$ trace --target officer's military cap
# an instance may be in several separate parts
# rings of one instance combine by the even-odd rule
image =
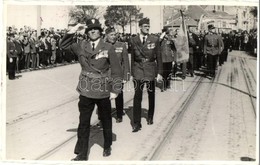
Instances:
[[[108,34],[115,31],[115,30],[114,26],[109,26],[105,31],[106,34]]]
[[[209,31],[210,29],[214,29],[215,28],[214,25],[211,24],[209,25],[208,26]]]
[[[139,22],[139,26],[142,26],[144,24],[150,24],[150,19],[146,17],[147,18],[142,18]]]
[[[90,20],[89,18],[86,22],[86,25],[87,27],[85,31],[86,33],[90,30],[95,29],[99,29],[101,33],[103,30],[101,27],[101,25],[98,19],[92,18]]]

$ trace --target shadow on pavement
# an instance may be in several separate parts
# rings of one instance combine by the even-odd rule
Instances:
[[[128,118],[130,119],[130,123],[133,128],[134,123],[133,118],[133,108],[134,107],[130,106],[129,107],[124,109]],[[147,121],[148,115],[148,110],[143,108],[141,110],[141,118],[145,118]]]

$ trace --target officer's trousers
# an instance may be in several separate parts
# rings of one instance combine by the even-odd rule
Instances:
[[[214,76],[215,74],[215,70],[217,66],[218,56],[219,55],[215,55],[207,54],[207,67],[209,71],[210,74]]]
[[[155,82],[154,80],[150,81],[144,80],[138,80],[134,79],[134,86],[135,90],[133,108],[133,114],[134,124],[141,124],[141,116],[142,112],[141,109],[142,99],[144,84],[146,84],[148,95],[149,108],[148,113],[148,118],[153,119],[154,114],[155,102]]]
[[[164,62],[163,65],[163,76],[162,74],[163,78],[163,83],[164,81],[163,87],[164,89],[169,88],[170,88],[170,78],[169,76],[172,72],[172,62]]]
[[[80,95],[79,97],[79,101],[78,105],[80,114],[79,119],[79,124],[77,134],[78,139],[75,148],[74,153],[79,155],[78,156],[83,159],[87,158],[88,149],[89,141],[90,128],[91,116],[94,109],[95,105],[98,107],[101,121],[102,121],[103,128],[104,144],[104,149],[105,149],[109,148],[112,144],[112,124],[111,107],[111,103],[109,98],[97,99],[90,98]]]
[[[119,93],[115,100],[116,110],[117,114],[117,118],[122,118],[123,113],[124,101],[123,95],[123,91],[120,92],[122,93]],[[122,88],[124,86],[123,82],[122,84]]]
[[[187,65],[189,73],[192,74],[194,73],[194,66],[197,66],[195,65],[194,64],[195,60],[194,62],[194,54],[189,54],[189,61],[187,63],[188,67]]]

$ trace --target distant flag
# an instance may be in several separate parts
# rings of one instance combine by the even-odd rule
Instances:
[[[180,9],[181,17],[181,21],[182,19],[179,31],[177,37],[175,41],[175,45],[177,52],[177,63],[181,63],[188,62],[189,58],[189,51],[188,38],[187,33],[186,26],[182,11]]]

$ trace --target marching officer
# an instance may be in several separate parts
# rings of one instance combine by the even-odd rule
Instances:
[[[105,30],[106,36],[106,42],[110,43],[111,44],[115,47],[115,51],[117,56],[119,60],[120,65],[123,73],[123,81],[122,88],[125,82],[126,83],[130,78],[130,66],[129,61],[127,48],[125,43],[117,41],[117,34],[114,27],[112,25]],[[123,90],[122,92],[118,94],[117,98],[115,100],[117,115],[117,117],[116,122],[118,123],[122,122],[122,117],[124,113],[123,111],[124,103],[123,94]]]
[[[212,25],[208,25],[208,32],[205,36],[204,41],[204,53],[207,57],[207,66],[208,72],[209,70],[208,76],[213,77],[211,78],[215,77],[215,69],[217,65],[218,57],[221,53],[223,44],[222,40],[220,36],[214,32],[215,27]]]
[[[15,69],[16,65],[17,53],[16,47],[14,41],[14,32],[13,34],[12,32],[8,34],[9,39],[7,41],[7,63],[8,73],[8,77],[10,80],[14,80],[15,78]]]
[[[153,124],[153,120],[155,103],[155,78],[157,75],[157,81],[162,81],[162,60],[160,50],[160,46],[159,37],[149,34],[150,22],[149,18],[144,18],[139,21],[140,34],[132,38],[131,43],[131,70],[133,78],[134,86],[135,90],[133,108],[133,117],[134,123],[132,132],[136,132],[140,130],[142,126],[141,123],[141,108],[143,89],[144,85],[146,84],[148,94],[149,108],[147,122],[148,126],[149,125]]]
[[[87,27],[84,25],[79,23],[67,32],[60,42],[61,49],[62,48],[69,51],[78,56],[79,62],[81,66],[81,71],[77,88],[77,91],[80,93],[78,106],[80,114],[77,136],[78,137],[74,152],[77,156],[73,159],[74,161],[87,160],[88,147],[90,130],[90,124],[91,116],[95,106],[97,105],[103,126],[104,144],[103,156],[105,157],[111,155],[112,135],[111,100],[116,98],[121,91],[122,73],[121,67],[114,48],[111,44],[106,43],[101,37],[102,30],[99,20],[93,18],[87,20],[86,23]],[[89,40],[84,40],[78,43],[73,42],[73,36],[78,31],[82,31],[84,28]]]

